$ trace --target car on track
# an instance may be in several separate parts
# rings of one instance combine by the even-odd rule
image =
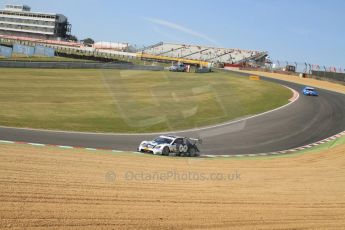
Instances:
[[[303,88],[303,94],[307,96],[318,96],[319,94],[314,88],[310,87],[307,87]]]
[[[187,70],[187,66],[181,63],[176,64],[178,65],[173,65],[168,68],[169,71],[176,72],[186,72]]]
[[[201,139],[197,139],[185,137],[176,136],[172,135],[163,135],[158,137],[151,141],[145,141],[141,142],[138,148],[139,152],[155,154],[156,155],[163,155],[168,156],[172,154],[178,156],[188,156],[193,157],[199,155],[200,151],[197,145],[202,143]]]

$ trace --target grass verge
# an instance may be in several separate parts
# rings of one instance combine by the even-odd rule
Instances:
[[[29,57],[21,55],[14,55],[10,58],[7,58],[0,56],[0,61],[16,61],[35,62],[90,62],[89,60],[79,59],[70,58],[64,57],[59,57],[57,56],[53,57],[39,56],[35,56]]]
[[[103,132],[146,132],[180,130],[214,124],[270,110],[283,105],[287,103],[292,94],[290,90],[273,83],[262,81],[252,81],[245,77],[239,77],[235,74],[223,73],[202,74],[161,72],[117,70],[64,70],[42,69],[5,69],[1,69],[0,82],[0,125],[9,126],[64,130]]]

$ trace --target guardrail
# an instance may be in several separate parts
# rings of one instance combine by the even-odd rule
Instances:
[[[86,62],[36,62],[14,61],[0,61],[0,68],[38,68],[61,69],[121,69],[136,70],[140,70],[161,71],[165,68],[161,66],[149,66],[129,64],[113,63],[108,63]]]

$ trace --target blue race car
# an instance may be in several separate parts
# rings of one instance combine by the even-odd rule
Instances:
[[[310,87],[305,87],[303,90],[303,94],[307,96],[318,96],[319,94],[314,88]]]

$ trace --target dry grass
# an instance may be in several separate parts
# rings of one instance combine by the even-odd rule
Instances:
[[[62,150],[54,148],[41,148],[22,145],[8,145],[0,144],[0,228],[27,229],[56,229],[60,228],[73,229],[194,229],[212,228],[225,229],[345,229],[345,144],[327,150],[284,158],[245,160],[198,159],[155,157],[130,154],[120,154],[105,152],[87,152],[83,150]],[[225,175],[236,173],[240,178],[229,178],[225,180],[198,180],[178,178],[189,172],[199,176],[208,176],[214,173]],[[129,180],[125,178],[126,172],[155,176],[151,179],[137,180]],[[173,178],[157,178],[157,171],[162,177],[166,173]],[[337,85],[331,88],[337,90]]]
[[[88,229],[147,229],[217,228],[228,229],[343,229],[345,223],[345,144],[323,152],[302,155],[286,158],[247,160],[195,159],[158,157],[130,154],[120,154],[105,152],[87,152],[83,150],[62,150],[55,148],[43,148],[20,145],[10,145],[0,144],[0,228],[10,227],[21,229],[49,229],[62,228],[73,229],[77,228]],[[207,176],[213,173],[232,174],[237,172],[239,176],[220,181],[216,180],[199,181],[194,179],[183,179],[182,175],[187,172]],[[162,173],[174,171],[174,178],[160,178],[130,180],[125,178],[126,173],[143,173],[147,176],[157,172]]]
[[[317,87],[320,88],[335,91],[341,93],[345,93],[345,85],[337,84],[332,82],[324,81],[308,78],[301,78],[297,76],[281,74],[257,71],[239,71],[237,72],[242,72],[259,75],[278,79],[293,82],[304,85],[309,86]]]
[[[288,103],[288,99],[292,96],[291,91],[277,84],[263,81],[251,81],[247,78],[240,78],[232,73],[212,73],[206,74],[184,73],[178,73],[159,71],[107,70],[79,69],[62,70],[52,69],[24,69],[2,68],[0,72],[0,126],[25,127],[45,129],[84,131],[97,132],[156,132],[187,129],[220,123],[241,117],[268,111]]]

